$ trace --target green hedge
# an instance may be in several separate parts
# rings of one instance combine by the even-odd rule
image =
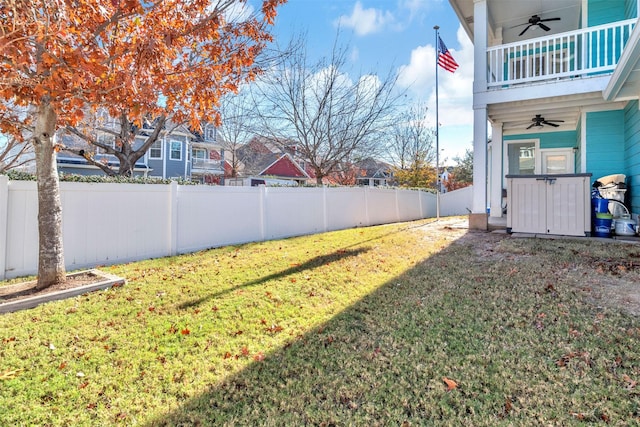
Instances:
[[[81,175],[60,173],[59,178],[61,182],[74,182],[97,183],[124,183],[147,184],[168,184],[174,181],[181,185],[197,185],[200,183],[181,179],[163,179],[146,177],[133,177],[97,175]],[[31,181],[36,181],[36,176],[29,173],[18,171],[10,170],[2,174],[7,175],[10,180]]]

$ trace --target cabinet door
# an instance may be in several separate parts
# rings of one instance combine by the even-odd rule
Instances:
[[[546,183],[544,179],[526,178],[508,179],[508,185],[509,205],[507,211],[507,226],[512,232],[535,233],[547,233],[546,221]]]
[[[546,233],[550,234],[559,235],[584,236],[586,231],[590,231],[590,201],[588,195],[587,182],[585,177],[565,177],[558,179],[549,179],[547,182],[547,195],[546,200],[547,210],[546,220],[547,228]]]

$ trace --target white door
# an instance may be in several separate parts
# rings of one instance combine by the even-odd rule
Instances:
[[[546,149],[541,151],[540,149],[542,165],[542,174],[570,174],[575,173],[575,168],[574,164],[575,160],[573,149]]]

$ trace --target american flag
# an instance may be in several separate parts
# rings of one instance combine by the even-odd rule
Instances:
[[[439,66],[440,66],[446,70],[453,73],[459,66],[454,59],[444,43],[438,35],[438,57],[437,61]]]

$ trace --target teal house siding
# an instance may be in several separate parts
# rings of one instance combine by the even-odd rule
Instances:
[[[557,132],[550,132],[526,134],[510,135],[502,137],[504,141],[512,141],[538,139],[539,141],[539,148],[543,150],[545,149],[564,148],[575,148],[580,146],[580,139],[579,132],[575,131],[561,131]],[[575,171],[580,171],[580,164],[579,166],[580,157],[577,153],[579,152],[575,150]]]
[[[588,18],[588,26],[590,27],[609,23],[627,19],[627,8],[628,10],[627,0],[589,0],[587,12]]]
[[[636,18],[637,16],[637,0],[625,0],[625,19],[629,19]]]
[[[627,19],[627,13],[631,13],[627,4],[627,0],[589,0],[587,12],[588,18],[588,26],[591,27]],[[630,35],[627,31],[615,31],[610,28],[607,32],[607,41],[606,46],[604,43],[596,44],[598,39],[594,36],[589,44],[591,55],[589,66],[594,67],[604,66],[608,63],[618,60],[622,53],[621,45],[617,43],[614,44],[614,40],[627,40]],[[600,37],[604,36],[604,31],[600,31]]]
[[[616,111],[593,112],[586,114],[586,159],[587,163],[586,172],[592,173],[592,181],[600,177],[612,174],[621,173],[625,173],[625,135],[624,110],[614,110]]]
[[[540,142],[540,149],[561,148],[572,148],[576,147],[577,133],[576,131],[563,131],[559,132],[533,133],[527,134],[511,135],[503,137],[504,141],[538,139]]]
[[[625,149],[627,184],[629,189],[628,192],[629,199],[627,200],[631,205],[632,212],[640,212],[640,114],[638,100],[627,103],[628,104],[624,111],[625,117]],[[635,187],[635,192],[630,188]]]

